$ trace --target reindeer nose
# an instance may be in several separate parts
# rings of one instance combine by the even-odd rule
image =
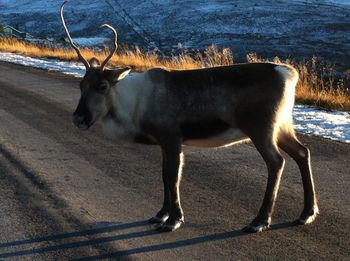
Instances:
[[[79,115],[75,113],[73,115],[73,124],[78,127],[82,126],[84,123],[84,116]]]

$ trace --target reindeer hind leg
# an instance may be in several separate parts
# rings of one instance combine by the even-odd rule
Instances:
[[[302,212],[299,218],[294,222],[297,224],[308,224],[313,222],[319,213],[313,178],[311,167],[310,158],[310,153],[309,149],[300,142],[295,135],[294,131],[281,131],[278,142],[278,146],[290,156],[295,160],[299,168],[301,174],[304,192],[304,207]]]
[[[264,230],[269,228],[274,207],[284,166],[284,158],[282,157],[270,131],[259,130],[259,132],[252,133],[251,132],[249,136],[253,142],[255,146],[263,158],[266,164],[268,171],[268,180],[266,190],[264,197],[263,202],[256,218],[246,227],[243,229],[247,232],[260,232]]]

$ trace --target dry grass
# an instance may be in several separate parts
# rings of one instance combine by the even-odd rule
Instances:
[[[138,71],[143,71],[155,67],[162,67],[172,69],[189,69],[200,68],[202,63],[200,59],[196,60],[188,55],[183,54],[166,59],[160,59],[156,53],[142,53],[139,48],[136,47],[131,49],[123,48],[123,50],[115,55],[108,64],[121,67],[125,66],[129,66]],[[77,56],[75,51],[71,48],[41,46],[29,43],[12,38],[0,38],[0,50],[6,52],[19,53],[27,56],[34,57],[56,58],[62,60],[77,61]],[[95,57],[101,61],[109,54],[109,50],[103,51],[97,51],[95,50],[82,48],[81,51],[83,56],[88,60]]]
[[[297,87],[296,98],[297,102],[322,108],[328,109],[345,110],[350,111],[350,94],[349,92],[350,74],[349,70],[348,78],[340,79],[335,78],[335,72],[331,66],[319,64],[315,57],[310,61],[296,63],[290,60],[280,61],[277,57],[273,61],[279,63],[281,62],[291,64],[298,69],[300,76],[300,80]],[[233,57],[230,49],[226,48],[219,50],[216,46],[212,45],[207,48],[204,52],[191,55],[185,53],[167,58],[160,58],[155,52],[145,53],[141,52],[139,48],[129,48],[125,47],[113,57],[110,63],[116,67],[129,66],[138,71],[143,71],[155,67],[162,67],[170,69],[191,69],[234,64]],[[77,60],[77,56],[74,50],[56,47],[42,46],[28,43],[11,38],[0,38],[0,51],[19,53],[27,56],[36,57],[56,58],[63,60]],[[88,59],[95,57],[102,61],[108,54],[108,50],[104,52],[88,49],[82,49],[82,55]],[[260,58],[255,54],[249,54],[247,57],[248,62],[260,62],[265,60]]]
[[[350,78],[336,78],[335,73],[332,67],[325,65],[318,68],[317,64],[317,60],[315,57],[309,62],[296,65],[300,75],[300,80],[297,87],[296,98],[298,102],[305,104],[316,106],[321,108],[343,110],[350,111]]]

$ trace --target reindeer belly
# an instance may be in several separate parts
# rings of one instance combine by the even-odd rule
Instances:
[[[243,132],[236,128],[232,128],[230,125],[223,121],[219,120],[213,120],[197,123],[186,123],[181,126],[182,133],[184,140],[183,144],[185,145],[201,147],[215,147],[228,146],[241,141],[247,139],[246,135]]]
[[[234,144],[245,140],[248,139],[246,135],[238,129],[231,129],[229,130],[224,132],[220,134],[202,139],[189,139],[184,141],[183,143],[184,145],[200,147],[216,147],[229,146]]]

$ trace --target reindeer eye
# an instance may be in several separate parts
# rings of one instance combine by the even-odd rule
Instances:
[[[96,89],[100,92],[104,92],[109,88],[109,84],[106,82],[102,82],[95,87],[97,87]]]

